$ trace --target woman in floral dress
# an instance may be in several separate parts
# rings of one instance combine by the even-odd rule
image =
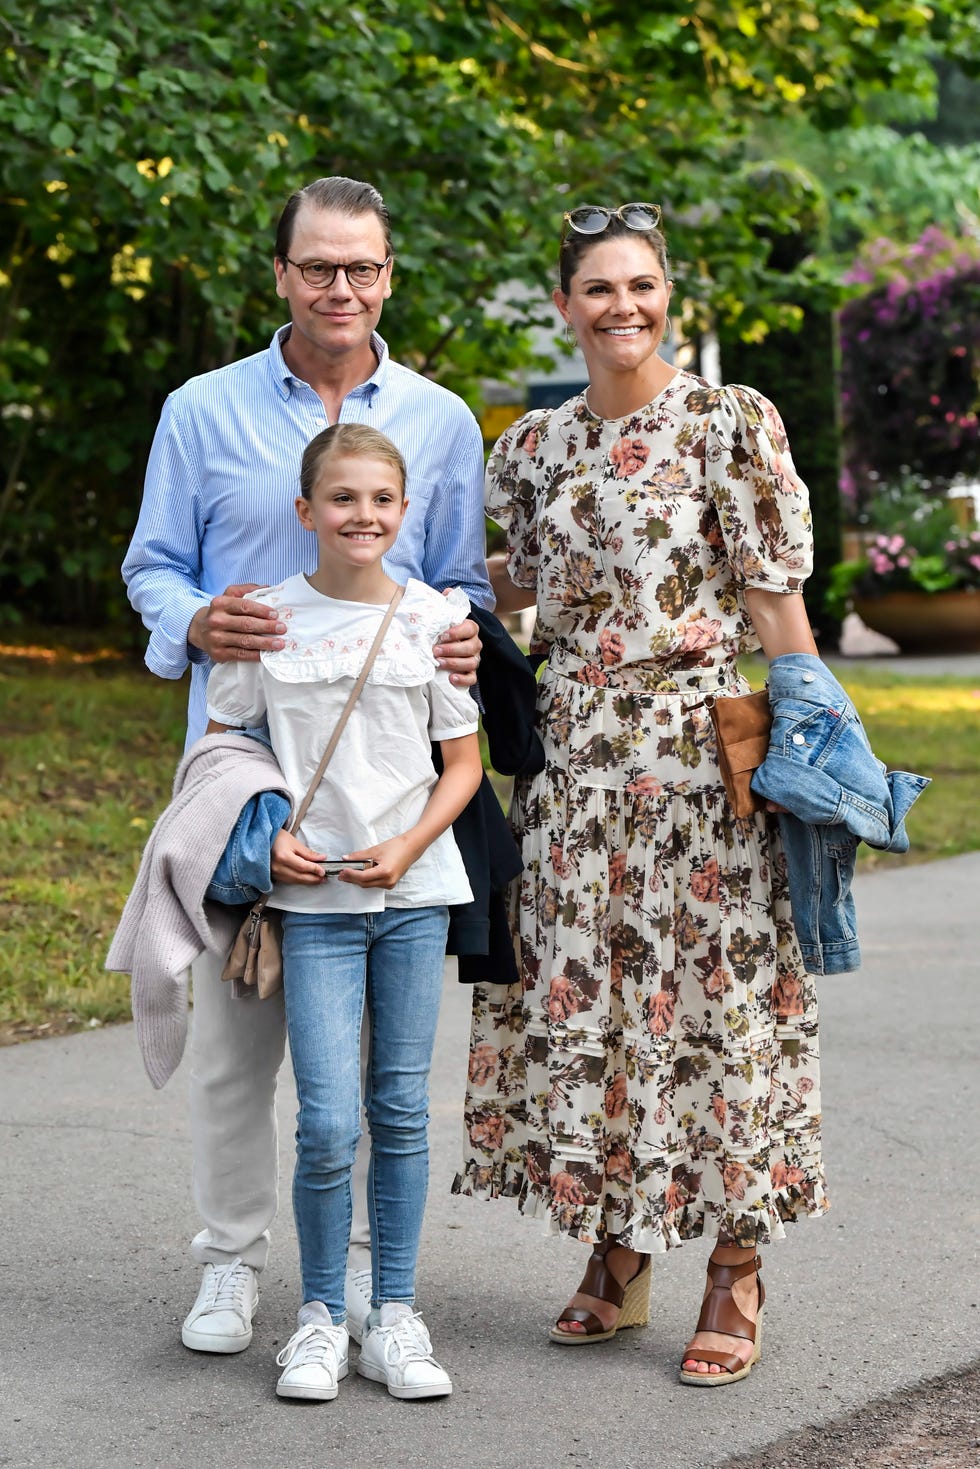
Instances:
[[[582,1285],[550,1334],[563,1345],[592,1343],[647,1320],[651,1255],[704,1235],[713,1244],[701,1317],[682,1358],[682,1382],[723,1386],[745,1376],[759,1356],[762,1291],[757,1248],[784,1235],[784,1224],[826,1209],[821,1153],[816,999],[795,940],[777,823],[768,812],[736,821],[722,787],[708,706],[711,695],[746,692],[735,659],[761,645],[766,656],[816,651],[800,593],[812,561],[808,503],[775,408],[749,387],[716,388],[659,357],[671,292],[666,246],[655,205],[627,205],[617,210],[586,206],[566,214],[555,303],[581,345],[589,370],[589,388],[557,409],[529,412],[497,441],[487,472],[487,511],[507,532],[507,552],[493,568],[500,611],[537,603],[533,648],[547,655],[537,704],[547,767],[516,790],[513,815],[526,866],[512,897],[522,985],[476,987],[466,1114],[467,1156],[455,1189],[477,1197],[516,1196],[521,1211],[594,1246]]]

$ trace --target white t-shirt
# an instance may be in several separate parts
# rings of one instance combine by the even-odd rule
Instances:
[[[457,689],[437,666],[431,648],[445,630],[469,616],[469,599],[457,589],[445,597],[418,580],[411,579],[297,836],[313,850],[333,860],[401,834],[416,824],[438,779],[432,764],[430,743],[462,737],[478,730],[477,707],[468,689]],[[282,651],[262,654],[259,662],[220,664],[213,669],[208,686],[208,715],[218,722],[237,727],[260,727],[267,719],[274,752],[297,804],[303,798],[379,627],[386,606],[334,599],[317,592],[300,573],[277,587],[250,594],[250,599],[273,607],[288,627]],[[269,905],[290,911],[355,913],[469,902],[473,896],[450,828],[434,841],[391,890],[363,889],[330,876],[317,886],[276,883]]]

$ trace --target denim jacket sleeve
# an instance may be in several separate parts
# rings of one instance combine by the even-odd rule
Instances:
[[[791,653],[772,660],[769,671],[769,694],[774,718],[767,757],[752,778],[752,789],[786,809],[780,820],[786,852],[793,918],[808,972],[835,973],[856,969],[860,962],[851,889],[857,845],[862,840],[875,847],[896,852],[908,851],[905,815],[930,780],[903,771],[889,772],[875,756],[856,710],[836,678],[817,656]]]
[[[877,848],[895,852],[907,852],[909,844],[903,821],[909,809],[929,782],[928,778],[901,771],[887,772],[883,763],[875,757],[856,709],[835,677],[816,656],[805,654],[786,654],[771,661],[768,682],[773,721],[767,758],[753,776],[752,787],[758,794],[787,808],[807,824],[844,825],[855,838]]]
[[[254,902],[259,896],[272,890],[271,863],[271,845],[278,832],[287,821],[290,813],[290,804],[284,797],[273,791],[263,791],[249,799],[240,814],[205,894],[207,899],[231,905]]]

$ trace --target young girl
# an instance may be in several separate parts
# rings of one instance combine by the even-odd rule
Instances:
[[[472,900],[463,865],[449,828],[481,782],[475,703],[436,667],[430,648],[444,628],[468,615],[468,599],[456,590],[447,597],[411,579],[298,835],[280,832],[272,848],[273,906],[282,910],[285,1005],[299,1104],[293,1199],[304,1293],[296,1331],[280,1355],[279,1396],[331,1400],[349,1369],[344,1280],[351,1221],[351,1170],[359,1131],[362,1008],[369,1009],[371,1041],[365,1101],[372,1142],[369,1195],[372,1248],[372,1306],[356,1369],[401,1399],[449,1395],[452,1381],[433,1358],[429,1335],[414,1307],[415,1267],[427,1185],[427,1086],[441,990],[449,905]],[[303,456],[297,514],[319,545],[317,570],[255,595],[290,625],[285,648],[254,663],[221,665],[212,672],[208,693],[209,731],[268,723],[274,751],[297,803],[305,793],[397,586],[381,567],[406,511],[404,462],[392,441],[366,425],[336,424],[312,439]],[[431,740],[440,742],[444,771],[438,778],[431,761]]]

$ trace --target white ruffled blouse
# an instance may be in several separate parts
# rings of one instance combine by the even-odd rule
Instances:
[[[458,690],[437,666],[431,649],[446,630],[469,616],[469,599],[456,588],[446,596],[411,578],[301,829],[299,839],[328,858],[338,858],[403,833],[417,822],[437,780],[429,745],[476,732],[478,711],[468,689]],[[282,651],[262,654],[260,663],[220,664],[212,670],[207,690],[209,718],[234,727],[268,726],[275,754],[297,803],[302,799],[376,634],[386,606],[334,599],[317,592],[301,573],[272,588],[251,594],[251,599],[275,608],[288,627]],[[473,897],[451,829],[435,840],[391,891],[362,889],[329,877],[317,887],[277,883],[269,905],[299,912],[358,912],[470,902]]]

